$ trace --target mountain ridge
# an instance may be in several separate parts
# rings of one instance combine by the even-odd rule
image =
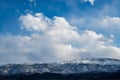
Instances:
[[[84,59],[71,61],[58,62],[57,64],[57,62],[51,63],[43,63],[27,64],[9,64],[0,66],[0,75],[6,75],[19,74],[26,73],[30,74],[35,73],[46,73],[44,72],[53,73],[69,74],[74,73],[82,73],[97,72],[95,73],[102,72],[116,72],[120,70],[120,60],[116,59],[106,58],[86,58],[88,59]]]

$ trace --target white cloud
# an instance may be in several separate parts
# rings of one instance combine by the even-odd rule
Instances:
[[[93,7],[94,5],[95,0],[82,0],[85,2],[90,2],[90,3]]]
[[[37,13],[39,14],[35,14],[35,16],[33,16],[29,14],[26,15],[28,16],[21,16],[20,19],[21,19],[23,23],[23,26],[26,26],[21,28],[25,28],[30,31],[34,30],[38,31],[42,31],[46,30],[49,25],[50,27],[51,21],[50,23],[50,19],[49,19],[42,14],[43,13]],[[28,25],[28,23],[29,23],[29,24]]]
[[[120,17],[113,17],[105,16],[107,17],[97,18],[88,18],[90,19],[86,18],[74,18],[70,20],[70,23],[74,25],[81,26],[81,27],[84,26],[82,27],[86,26],[87,28],[94,29],[102,29],[104,32],[109,29],[110,33],[111,31],[120,30]]]
[[[51,62],[67,60],[72,59],[86,58],[93,57],[101,57],[118,58],[116,59],[120,58],[120,48],[118,48],[115,46],[113,46],[113,37],[115,36],[111,35],[110,38],[108,38],[104,37],[104,35],[100,34],[95,33],[97,32],[86,30],[78,32],[76,27],[70,25],[68,21],[62,17],[58,17],[56,16],[51,19],[45,16],[41,13],[38,13],[34,15],[29,14],[23,15],[19,18],[22,24],[22,28],[27,30],[31,32],[32,33],[28,36],[29,35],[24,36],[18,35],[17,36],[11,35],[5,36],[7,35],[1,36],[0,37],[0,56],[2,56],[2,58],[0,58],[0,63],[11,63],[36,62]]]
[[[120,30],[120,18],[118,17],[107,17],[101,20],[101,25],[104,27],[110,27],[108,28],[112,27],[110,28],[114,27],[112,28],[116,27],[119,27]]]

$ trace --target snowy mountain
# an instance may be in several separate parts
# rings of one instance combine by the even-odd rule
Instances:
[[[92,59],[86,59],[76,60],[66,61],[59,63],[51,63],[35,64],[9,64],[1,66],[0,67],[0,75],[8,75],[15,74],[28,73],[32,74],[30,73],[42,73],[46,72],[53,73],[60,73],[64,74],[75,73],[80,73],[95,72],[115,72],[119,70],[120,70],[120,60],[107,58],[94,58]]]

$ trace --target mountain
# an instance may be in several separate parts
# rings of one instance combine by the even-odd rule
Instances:
[[[0,75],[7,75],[20,74],[24,74],[22,73],[26,74],[41,73],[46,73],[44,72],[53,73],[67,74],[78,73],[89,73],[94,72],[92,73],[107,72],[111,72],[109,73],[120,71],[120,60],[107,58],[95,58],[91,59],[87,58],[89,59],[74,60],[61,62],[62,63],[58,62],[60,63],[55,62],[57,63],[50,63],[34,64],[9,64],[1,66],[0,67]]]

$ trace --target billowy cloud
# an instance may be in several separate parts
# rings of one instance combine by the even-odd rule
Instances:
[[[110,35],[110,39],[109,37],[106,37],[102,34],[97,34],[96,32],[88,30],[78,31],[78,29],[74,26],[70,25],[68,21],[63,17],[58,17],[56,16],[52,18],[49,18],[41,13],[37,13],[34,15],[31,14],[21,15],[19,19],[21,22],[21,29],[23,29],[29,32],[31,34],[22,36],[23,35],[8,35],[0,36],[0,56],[2,56],[2,58],[0,58],[0,62],[1,64],[8,63],[23,63],[28,62],[26,63],[43,62],[53,62],[67,60],[85,58],[91,58],[89,57],[98,58],[114,58],[119,59],[120,57],[120,48],[116,47],[113,43],[114,39],[113,40],[114,35]]]
[[[104,30],[104,31],[109,29],[111,31],[120,30],[120,17],[113,17],[105,16],[107,17],[97,18],[88,18],[90,19],[86,18],[74,18],[70,20],[70,23],[74,25],[83,26],[87,26],[87,28],[91,28],[90,27],[93,29],[97,29],[95,28],[100,29]]]

